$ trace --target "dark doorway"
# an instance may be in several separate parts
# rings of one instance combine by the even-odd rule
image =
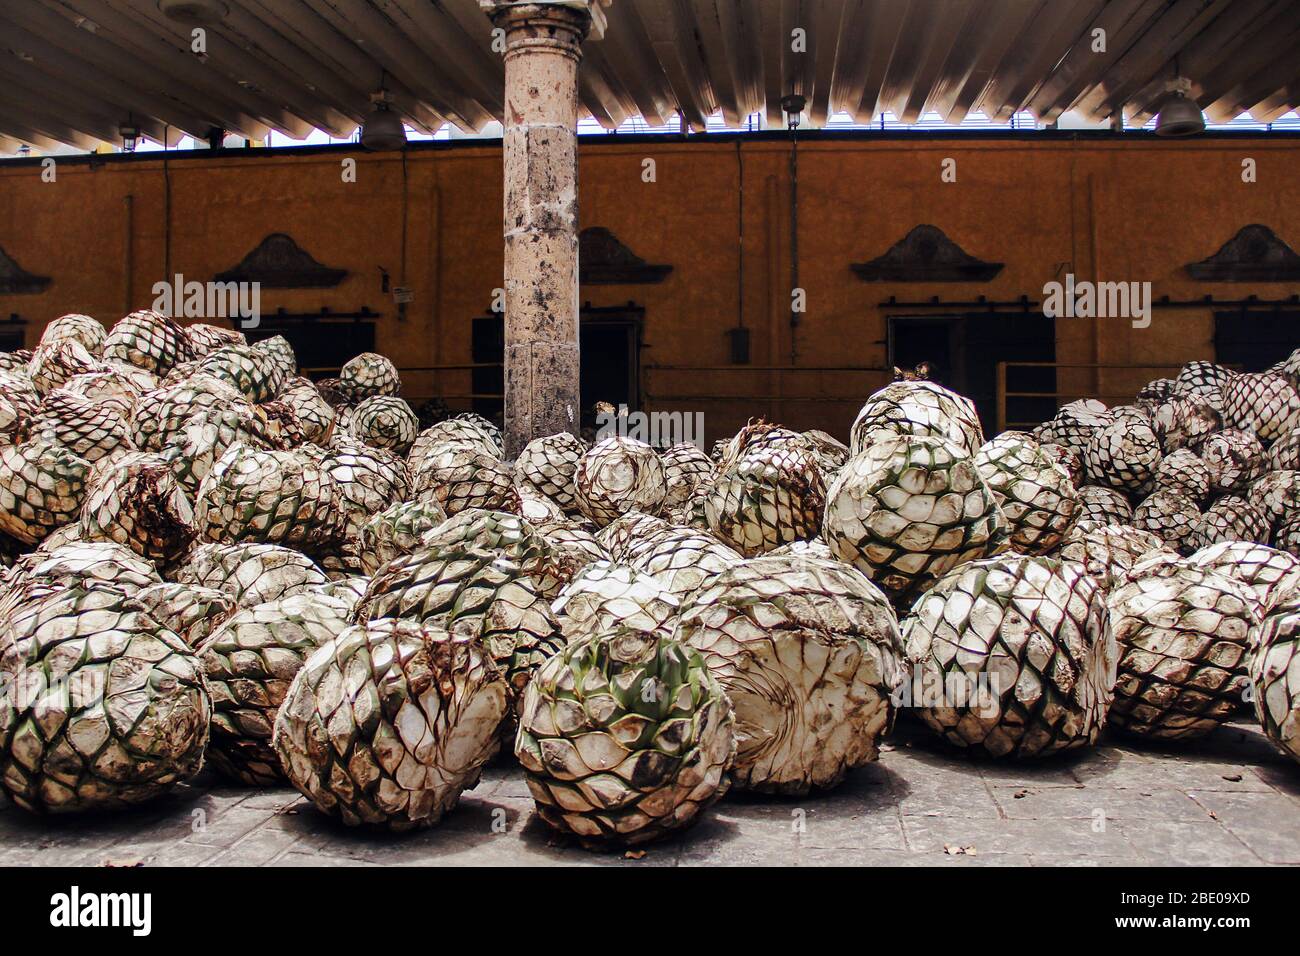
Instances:
[[[948,317],[889,318],[890,365],[908,372],[924,362],[930,365],[930,380],[958,391],[962,390],[954,380],[954,369],[952,361],[953,338],[952,319]]]
[[[358,319],[341,317],[330,317],[327,312],[317,316],[281,316],[274,314],[264,315],[258,328],[242,330],[249,341],[254,342],[282,334],[293,347],[300,368],[311,378],[316,379],[337,375],[343,364],[360,353],[375,351],[375,318]]]
[[[644,309],[629,303],[624,307],[600,308],[584,305],[580,314],[580,323],[582,427],[596,427],[594,404],[603,401],[615,406],[626,405],[630,411],[640,411],[640,354]]]
[[[604,400],[614,406],[627,405],[630,411],[640,410],[640,355],[644,308],[631,303],[624,306],[601,308],[584,305],[580,312],[580,349],[581,427],[595,428],[595,402]],[[472,358],[474,363],[490,363],[493,367],[475,368],[472,373],[472,391],[478,395],[499,395],[503,393],[504,321],[500,313],[474,318],[472,325]],[[494,419],[501,415],[504,401],[500,398],[476,398],[473,402],[474,411]]]
[[[489,367],[474,367],[471,372],[471,391],[476,397],[471,400],[471,410],[495,422],[502,422],[504,383],[504,329],[503,316],[499,313],[491,313],[485,316],[474,318],[471,324],[471,357],[474,364],[486,363]]]
[[[970,398],[975,404],[985,431],[990,436],[997,432],[997,366],[999,362],[1055,362],[1055,320],[1040,314],[1004,313],[976,313],[944,316],[892,316],[888,318],[889,364],[908,370],[925,361],[931,365],[930,379]],[[1056,377],[1054,367],[1009,367],[1007,371],[1007,427],[1046,420],[1056,412]]]
[[[7,322],[0,319],[0,351],[9,352],[25,349],[26,325],[25,321],[14,315]]]
[[[1300,348],[1300,312],[1253,313],[1237,311],[1215,313],[1215,360],[1222,364],[1236,366],[1247,372],[1260,372],[1288,357],[1295,349]]]

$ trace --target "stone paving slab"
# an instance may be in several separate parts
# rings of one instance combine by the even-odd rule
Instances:
[[[482,781],[437,828],[399,836],[347,828],[320,814],[292,788],[244,790],[208,773],[162,801],[125,813],[42,820],[13,807],[0,807],[0,865],[341,866],[592,866],[753,866],[1300,865],[1300,767],[1280,756],[1252,724],[1242,721],[1192,745],[1158,745],[1112,736],[1095,749],[1040,762],[1018,764],[971,759],[903,723],[874,764],[851,773],[831,792],[791,799],[735,792],[714,807],[702,822],[678,838],[644,848],[644,855],[592,853],[553,834],[538,818],[518,767],[505,757],[487,767]]]

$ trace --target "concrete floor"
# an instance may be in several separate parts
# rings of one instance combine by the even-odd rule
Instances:
[[[898,730],[877,764],[854,772],[831,793],[787,800],[737,794],[716,805],[701,823],[674,840],[646,847],[643,856],[589,852],[557,839],[536,816],[520,770],[504,757],[488,768],[483,780],[437,828],[398,836],[350,830],[319,814],[292,789],[246,790],[207,775],[158,804],[111,816],[41,821],[12,806],[0,810],[0,865],[332,866],[337,865],[1002,865],[1244,865],[1300,863],[1300,768],[1279,756],[1253,725],[1242,721],[1195,745],[1159,747],[1115,737],[1090,751],[1040,763],[1019,765],[972,761],[907,728]]]

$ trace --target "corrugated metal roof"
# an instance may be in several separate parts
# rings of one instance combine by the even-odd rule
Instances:
[[[1148,123],[1176,72],[1187,77],[1210,122],[1229,123],[1243,113],[1267,123],[1300,105],[1300,0],[611,0],[604,38],[587,42],[580,72],[581,105],[601,126],[612,129],[639,115],[651,127],[681,121],[702,132],[716,115],[733,128],[757,111],[779,124],[781,97],[792,91],[807,96],[810,123],[911,124],[932,115],[951,125],[976,112],[998,125],[1023,112],[1045,125],[1071,109],[1100,121],[1122,110],[1130,126]],[[502,58],[492,48],[491,24],[475,0],[226,0],[230,14],[207,32],[205,53],[193,52],[191,28],[164,17],[154,0],[25,0],[0,5],[0,152],[25,142],[44,149],[60,143],[82,148],[120,141],[118,127],[129,119],[149,138],[174,145],[185,133],[204,138],[213,126],[259,140],[272,130],[296,140],[318,129],[337,137],[349,136],[370,110],[369,95],[384,84],[410,125],[432,133],[446,123],[474,132],[501,116]]]

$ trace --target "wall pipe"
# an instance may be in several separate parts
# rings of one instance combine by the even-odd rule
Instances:
[[[799,288],[798,217],[798,130],[796,121],[791,127],[790,172],[791,185],[790,216],[791,281],[789,321],[790,325],[790,365],[797,365],[797,329],[800,322],[799,313],[794,310],[794,290]]]
[[[1094,282],[1100,281],[1100,270],[1094,175],[1089,172],[1087,180],[1087,192],[1089,231],[1090,261],[1092,277]],[[1101,367],[1103,363],[1100,321],[1095,317],[1091,320],[1093,327],[1093,359],[1098,367],[1094,374],[1093,392],[1100,392],[1102,387],[1102,371]]]
[[[430,241],[433,247],[429,256],[432,275],[432,290],[430,305],[430,315],[433,345],[431,357],[435,364],[443,360],[442,327],[441,313],[442,305],[444,264],[443,257],[444,244],[443,239],[444,227],[442,201],[442,193],[435,169],[433,173],[430,192],[430,206],[433,220],[430,232]]]
[[[133,194],[128,194],[123,197],[124,207],[123,266],[124,291],[123,296],[123,315],[131,313],[133,306],[133,270],[134,266],[133,247],[134,219],[134,199]]]
[[[737,200],[738,204],[737,227],[737,259],[738,263],[737,310],[737,328],[745,328],[744,299],[744,167],[741,141],[737,140],[736,144],[737,174]]]
[[[170,281],[172,277],[171,268],[171,186],[168,160],[165,154],[162,161],[162,166],[164,182],[164,224],[163,277],[164,281]]]

